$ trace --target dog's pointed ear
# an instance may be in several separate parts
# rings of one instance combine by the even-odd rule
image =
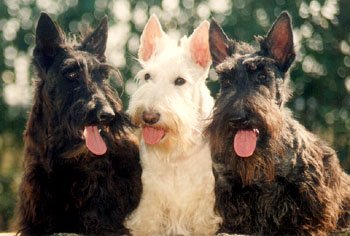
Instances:
[[[211,57],[209,47],[209,22],[207,21],[203,21],[194,31],[190,37],[190,51],[192,59],[194,62],[204,68],[208,67],[211,63]]]
[[[210,24],[209,31],[209,43],[211,56],[213,61],[213,65],[215,66],[223,62],[226,58],[230,56],[230,41],[226,35],[223,30],[215,20],[212,20]]]
[[[43,12],[42,12],[38,21],[36,32],[36,44],[37,48],[38,46],[43,48],[48,47],[56,47],[60,45],[60,44],[64,42],[64,36],[63,32],[59,26],[55,23],[47,13]]]
[[[144,29],[140,38],[140,46],[138,52],[138,58],[143,61],[148,61],[154,53],[156,49],[158,40],[163,37],[164,33],[162,29],[162,27],[156,15],[153,14],[149,19]]]
[[[282,12],[278,19],[274,23],[268,33],[263,42],[263,45],[267,51],[269,55],[277,61],[279,66],[282,71],[286,72],[294,60],[295,56],[292,27],[291,22],[291,18],[287,12]]]
[[[108,20],[107,16],[104,16],[96,29],[84,39],[81,45],[81,50],[86,51],[93,54],[97,56],[97,58],[101,61],[105,61],[105,54],[106,46],[108,35]]]
[[[34,51],[34,60],[38,63],[40,67],[46,71],[52,65],[53,59],[57,52],[57,49],[64,43],[65,39],[64,33],[58,25],[52,20],[48,14],[42,12],[38,21],[36,31],[36,45]]]

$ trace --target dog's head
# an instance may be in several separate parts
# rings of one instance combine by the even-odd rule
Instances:
[[[250,162],[259,163],[258,158],[264,158],[264,153],[268,153],[268,149],[279,146],[273,144],[279,137],[283,126],[285,110],[283,106],[289,97],[288,79],[287,72],[295,57],[293,46],[293,37],[290,16],[284,11],[272,26],[268,33],[265,37],[256,37],[261,48],[257,49],[248,44],[228,39],[218,24],[214,20],[210,26],[210,50],[216,70],[219,76],[220,86],[220,93],[215,105],[212,123],[208,128],[214,152],[226,152],[225,156],[238,157],[234,159],[254,159]],[[264,162],[268,160],[260,160]]]
[[[116,93],[110,86],[108,80],[113,73],[120,81],[118,70],[106,63],[105,54],[104,56],[106,46],[108,25],[106,16],[93,32],[89,33],[82,39],[80,43],[67,39],[59,26],[46,14],[42,13],[38,22],[36,32],[36,42],[34,53],[33,62],[38,72],[40,93],[39,97],[45,108],[46,117],[48,117],[49,127],[54,128],[53,132],[59,130],[66,132],[67,138],[83,144],[85,139],[86,146],[91,152],[97,155],[101,155],[105,153],[107,149],[106,144],[102,136],[106,136],[118,130],[119,123],[124,115],[121,112],[122,105],[120,100]]]
[[[180,44],[171,39],[163,30],[156,16],[154,15],[150,17],[142,34],[139,51],[139,60],[143,68],[137,75],[139,86],[136,92],[132,95],[128,111],[131,115],[133,122],[141,128],[140,138],[148,148],[164,149],[173,152],[176,145],[181,150],[193,144],[194,140],[202,130],[201,122],[208,117],[213,105],[213,101],[205,84],[211,62],[208,39],[209,25],[207,21],[202,22],[194,31],[191,36],[182,38]]]

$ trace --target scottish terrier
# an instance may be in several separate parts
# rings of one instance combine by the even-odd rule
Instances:
[[[222,217],[223,221],[218,232],[264,235],[325,235],[331,232],[348,230],[350,217],[350,178],[341,168],[335,151],[313,134],[309,132],[293,118],[291,112],[284,106],[290,95],[288,71],[295,57],[291,20],[287,12],[282,12],[265,37],[255,37],[261,48],[258,49],[246,43],[230,40],[215,21],[210,23],[209,37],[210,51],[220,83],[220,92],[214,108],[212,121],[207,130],[210,139],[215,180],[216,210]]]
[[[46,14],[42,12],[36,30],[36,43],[33,55],[33,63],[38,74],[38,79],[35,84],[34,102],[24,135],[25,146],[24,167],[24,174],[19,192],[20,196],[18,217],[19,231],[21,235],[43,235],[62,232],[102,235],[120,235],[129,233],[124,224],[124,220],[138,205],[142,190],[140,161],[136,137],[131,136],[131,123],[127,115],[123,113],[121,100],[109,84],[108,79],[119,74],[116,68],[106,63],[105,53],[108,26],[106,16],[97,28],[86,35],[80,43],[67,39],[59,26]]]
[[[138,57],[143,68],[137,75],[139,86],[131,98],[128,110],[134,123],[140,127],[139,132],[141,162],[143,167],[142,181],[143,185],[143,195],[139,206],[132,215],[127,224],[135,235],[212,235],[217,229],[220,218],[214,214],[214,179],[209,144],[203,137],[202,131],[207,124],[207,120],[214,104],[213,100],[205,83],[211,63],[209,47],[209,22],[203,22],[197,27],[189,38],[183,37],[179,44],[164,33],[157,17],[151,16],[142,33]]]

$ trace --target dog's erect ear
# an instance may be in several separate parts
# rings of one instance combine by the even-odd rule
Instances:
[[[60,27],[51,19],[49,15],[43,12],[42,12],[39,19],[37,26],[36,33],[36,46],[42,48],[50,48],[57,47],[62,43],[64,42],[64,36],[62,31]]]
[[[203,21],[194,31],[190,37],[190,50],[191,56],[194,62],[204,68],[205,68],[210,65],[211,61],[211,59],[209,47],[209,22],[207,21]]]
[[[86,51],[97,56],[97,58],[101,61],[105,61],[105,54],[106,46],[108,35],[108,19],[106,15],[105,17],[103,17],[98,27],[89,35],[84,39],[80,47],[81,50]]]
[[[164,35],[161,25],[156,15],[153,14],[149,19],[142,33],[140,40],[140,45],[138,53],[138,58],[143,61],[148,61],[154,53],[155,51],[160,38]]]
[[[275,59],[278,63],[280,68],[283,72],[287,71],[293,61],[295,57],[294,47],[293,40],[293,35],[291,22],[291,18],[287,12],[282,12],[281,14],[272,26],[263,42],[263,46],[270,56]]]
[[[223,62],[226,58],[230,56],[229,50],[230,46],[230,41],[222,29],[215,20],[212,20],[210,24],[209,31],[209,41],[210,51],[214,66],[215,66]]]
[[[52,20],[48,14],[42,12],[39,19],[36,30],[36,45],[34,51],[34,59],[40,66],[43,70],[47,71],[51,65],[54,57],[57,52],[57,50],[60,46],[60,45],[64,43],[65,39],[63,32],[59,26]]]

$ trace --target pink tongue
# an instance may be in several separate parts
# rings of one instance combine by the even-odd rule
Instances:
[[[106,153],[107,149],[106,145],[100,134],[98,129],[97,126],[86,126],[84,130],[83,135],[84,135],[87,148],[94,154],[97,155],[102,155]]]
[[[162,138],[164,137],[165,133],[163,129],[158,129],[151,127],[144,127],[142,133],[143,131],[143,136],[145,143],[152,145],[155,144],[159,143]]]
[[[234,150],[238,156],[243,157],[250,157],[253,153],[255,151],[257,139],[257,133],[252,130],[241,130],[237,132],[234,138],[234,142],[233,144]]]

